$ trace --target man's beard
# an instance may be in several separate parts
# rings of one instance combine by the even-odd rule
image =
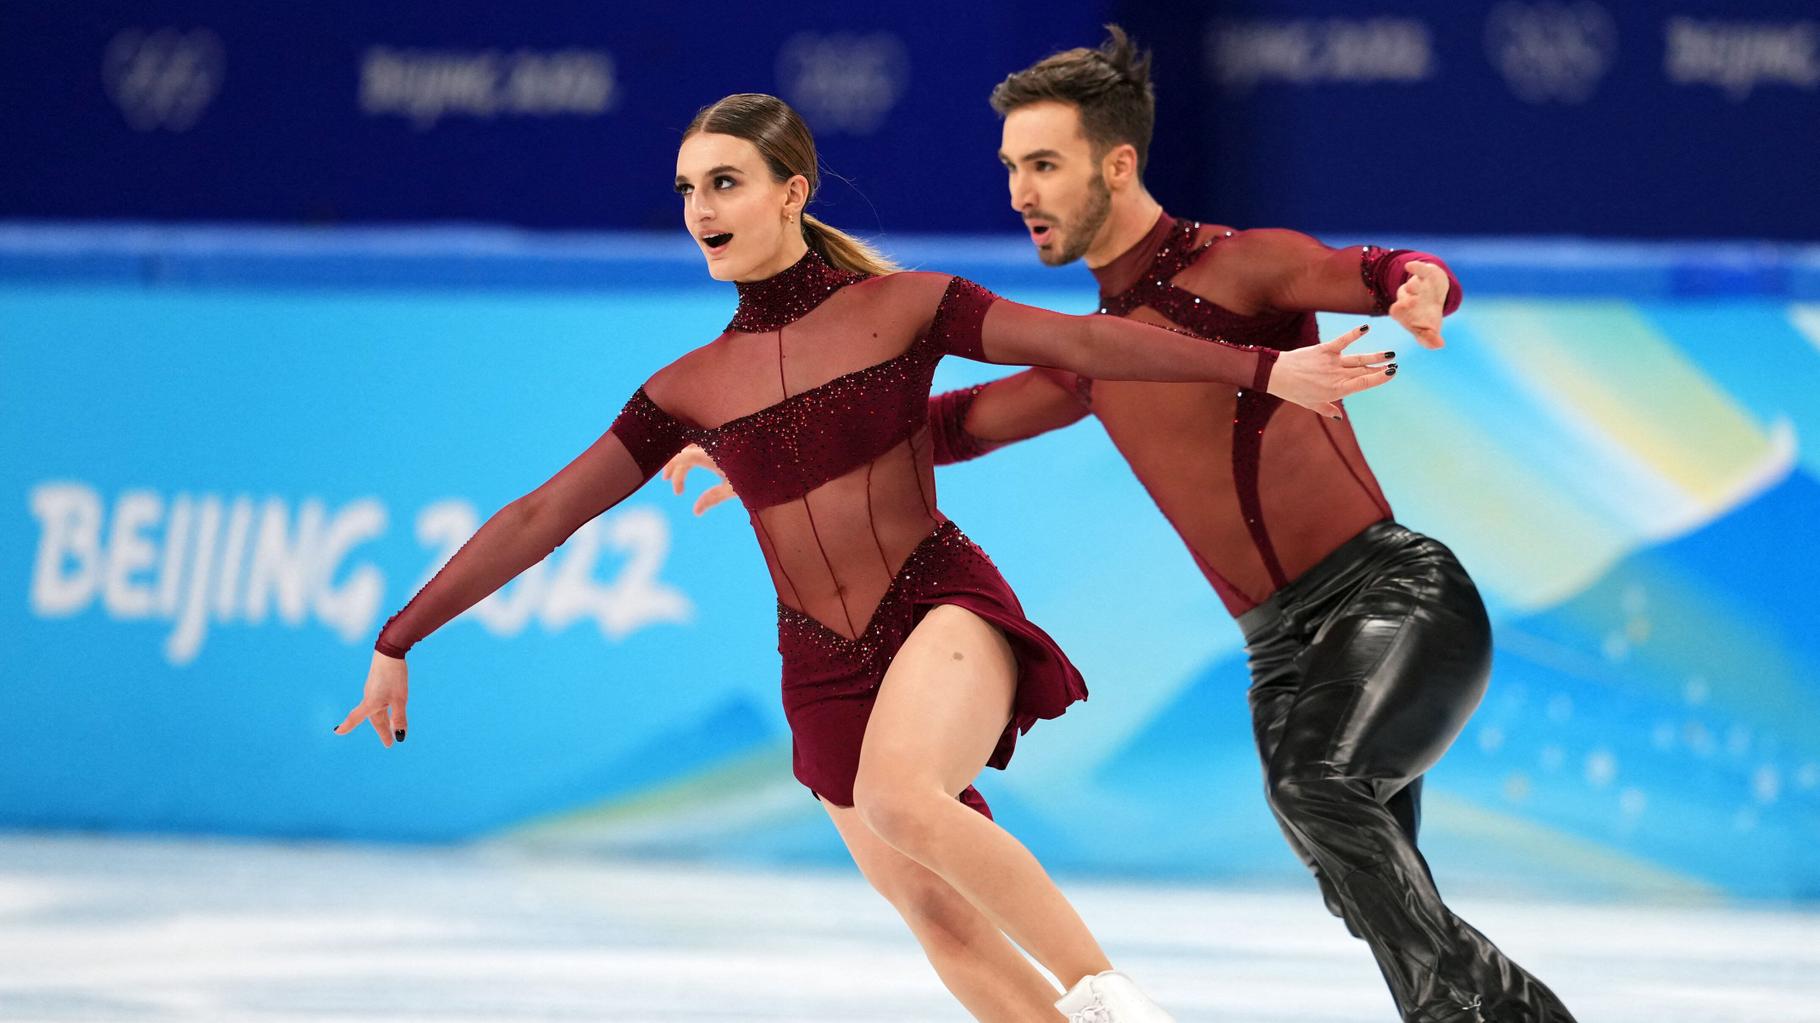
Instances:
[[[1067,264],[1084,257],[1093,240],[1109,215],[1111,202],[1110,192],[1101,173],[1096,172],[1088,186],[1088,196],[1080,214],[1062,229],[1064,247],[1047,253],[1039,249],[1039,257],[1046,265],[1057,266]]]

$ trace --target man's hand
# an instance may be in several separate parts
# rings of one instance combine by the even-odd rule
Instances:
[[[1440,331],[1444,307],[1450,286],[1446,272],[1431,263],[1417,260],[1407,263],[1408,277],[1398,290],[1396,299],[1389,309],[1389,315],[1407,329],[1414,338],[1426,348],[1439,349],[1445,345]]]
[[[714,474],[721,482],[705,491],[697,498],[693,508],[694,514],[698,516],[713,506],[736,496],[724,473],[706,452],[698,445],[690,444],[673,457],[662,469],[660,475],[671,483],[675,494],[680,495],[684,492],[686,476],[692,468],[702,468]]]

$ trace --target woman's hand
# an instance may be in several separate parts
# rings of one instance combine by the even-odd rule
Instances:
[[[1280,354],[1270,374],[1268,393],[1335,419],[1341,415],[1337,400],[1387,382],[1397,371],[1394,352],[1381,352],[1368,355],[1346,355],[1344,350],[1370,328],[1362,325],[1336,339]]]
[[[700,516],[708,509],[735,496],[732,486],[726,480],[725,474],[707,453],[698,445],[690,444],[677,453],[662,469],[660,475],[672,484],[674,492],[679,496],[684,492],[686,475],[693,468],[702,468],[720,478],[721,482],[705,491],[697,499],[693,508],[694,515]]]
[[[406,735],[406,705],[408,693],[407,669],[405,660],[388,656],[374,651],[362,700],[334,730],[337,735],[349,734],[364,719],[371,723],[384,746],[390,747],[394,741],[403,742]]]

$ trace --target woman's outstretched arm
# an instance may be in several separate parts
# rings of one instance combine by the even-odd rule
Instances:
[[[383,628],[377,640],[364,699],[335,730],[344,735],[364,718],[372,722],[386,746],[403,738],[406,679],[403,658],[412,646],[546,557],[583,525],[633,493],[684,444],[683,429],[640,390],[608,431],[545,483],[497,511]]]
[[[1089,405],[1084,397],[1082,376],[1062,370],[1038,367],[1002,379],[933,396],[928,403],[928,417],[935,465],[967,461],[1013,442],[1024,440],[1074,424],[1089,413]]]
[[[646,479],[621,439],[610,430],[548,481],[495,512],[407,605],[387,622],[375,645],[376,652],[402,658],[412,646],[549,555],[583,525],[634,492]]]
[[[1089,378],[1164,381],[1215,381],[1270,394],[1337,418],[1337,400],[1387,381],[1395,372],[1395,365],[1385,365],[1388,353],[1348,356],[1344,350],[1368,330],[1364,325],[1329,342],[1287,352],[1203,339],[1126,318],[1103,315],[1070,316],[1006,300],[966,280],[955,277],[942,298],[931,326],[931,335],[951,353],[988,362],[1059,367]]]

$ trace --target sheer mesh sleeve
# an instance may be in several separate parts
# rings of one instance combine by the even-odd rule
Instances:
[[[1361,247],[1359,267],[1360,277],[1374,299],[1374,313],[1385,314],[1395,302],[1397,293],[1408,276],[1408,264],[1417,261],[1428,262],[1438,267],[1446,276],[1449,286],[1447,296],[1443,303],[1443,315],[1451,315],[1459,308],[1464,296],[1458,278],[1446,263],[1434,255],[1421,251],[1402,249],[1385,249],[1368,245]]]
[[[1212,381],[1265,392],[1278,353],[1273,350],[1195,338],[1185,332],[1106,315],[1073,316],[996,298],[979,318],[980,351],[987,361],[1063,368],[1085,377],[1105,380]]]
[[[995,361],[984,354],[982,344],[982,326],[988,308],[1002,299],[988,289],[964,278],[954,277],[947,286],[938,305],[929,329],[929,337],[943,352],[978,361]]]
[[[927,408],[934,464],[945,465],[974,459],[990,451],[999,445],[979,438],[968,431],[965,424],[967,412],[987,385],[981,384],[931,397]]]
[[[687,443],[686,431],[680,423],[657,405],[642,387],[633,394],[608,431],[618,437],[637,464],[646,481]]]
[[[934,459],[938,465],[970,460],[1006,445],[1071,425],[1089,414],[1091,382],[1064,370],[1035,368],[989,383],[937,395],[930,400],[928,416]]]
[[[1244,315],[1322,311],[1386,314],[1407,275],[1407,263],[1418,260],[1434,263],[1446,273],[1450,287],[1443,314],[1450,314],[1459,306],[1460,283],[1444,262],[1427,253],[1401,249],[1388,250],[1370,245],[1332,249],[1309,235],[1285,229],[1255,229],[1236,233],[1219,244],[1212,257],[1193,266],[1177,281],[1198,294],[1203,294]]]
[[[543,485],[496,512],[410,602],[386,623],[374,648],[391,657],[403,657],[412,646],[550,554],[584,524],[627,497],[653,475],[685,443],[685,430],[639,390],[606,433]]]

